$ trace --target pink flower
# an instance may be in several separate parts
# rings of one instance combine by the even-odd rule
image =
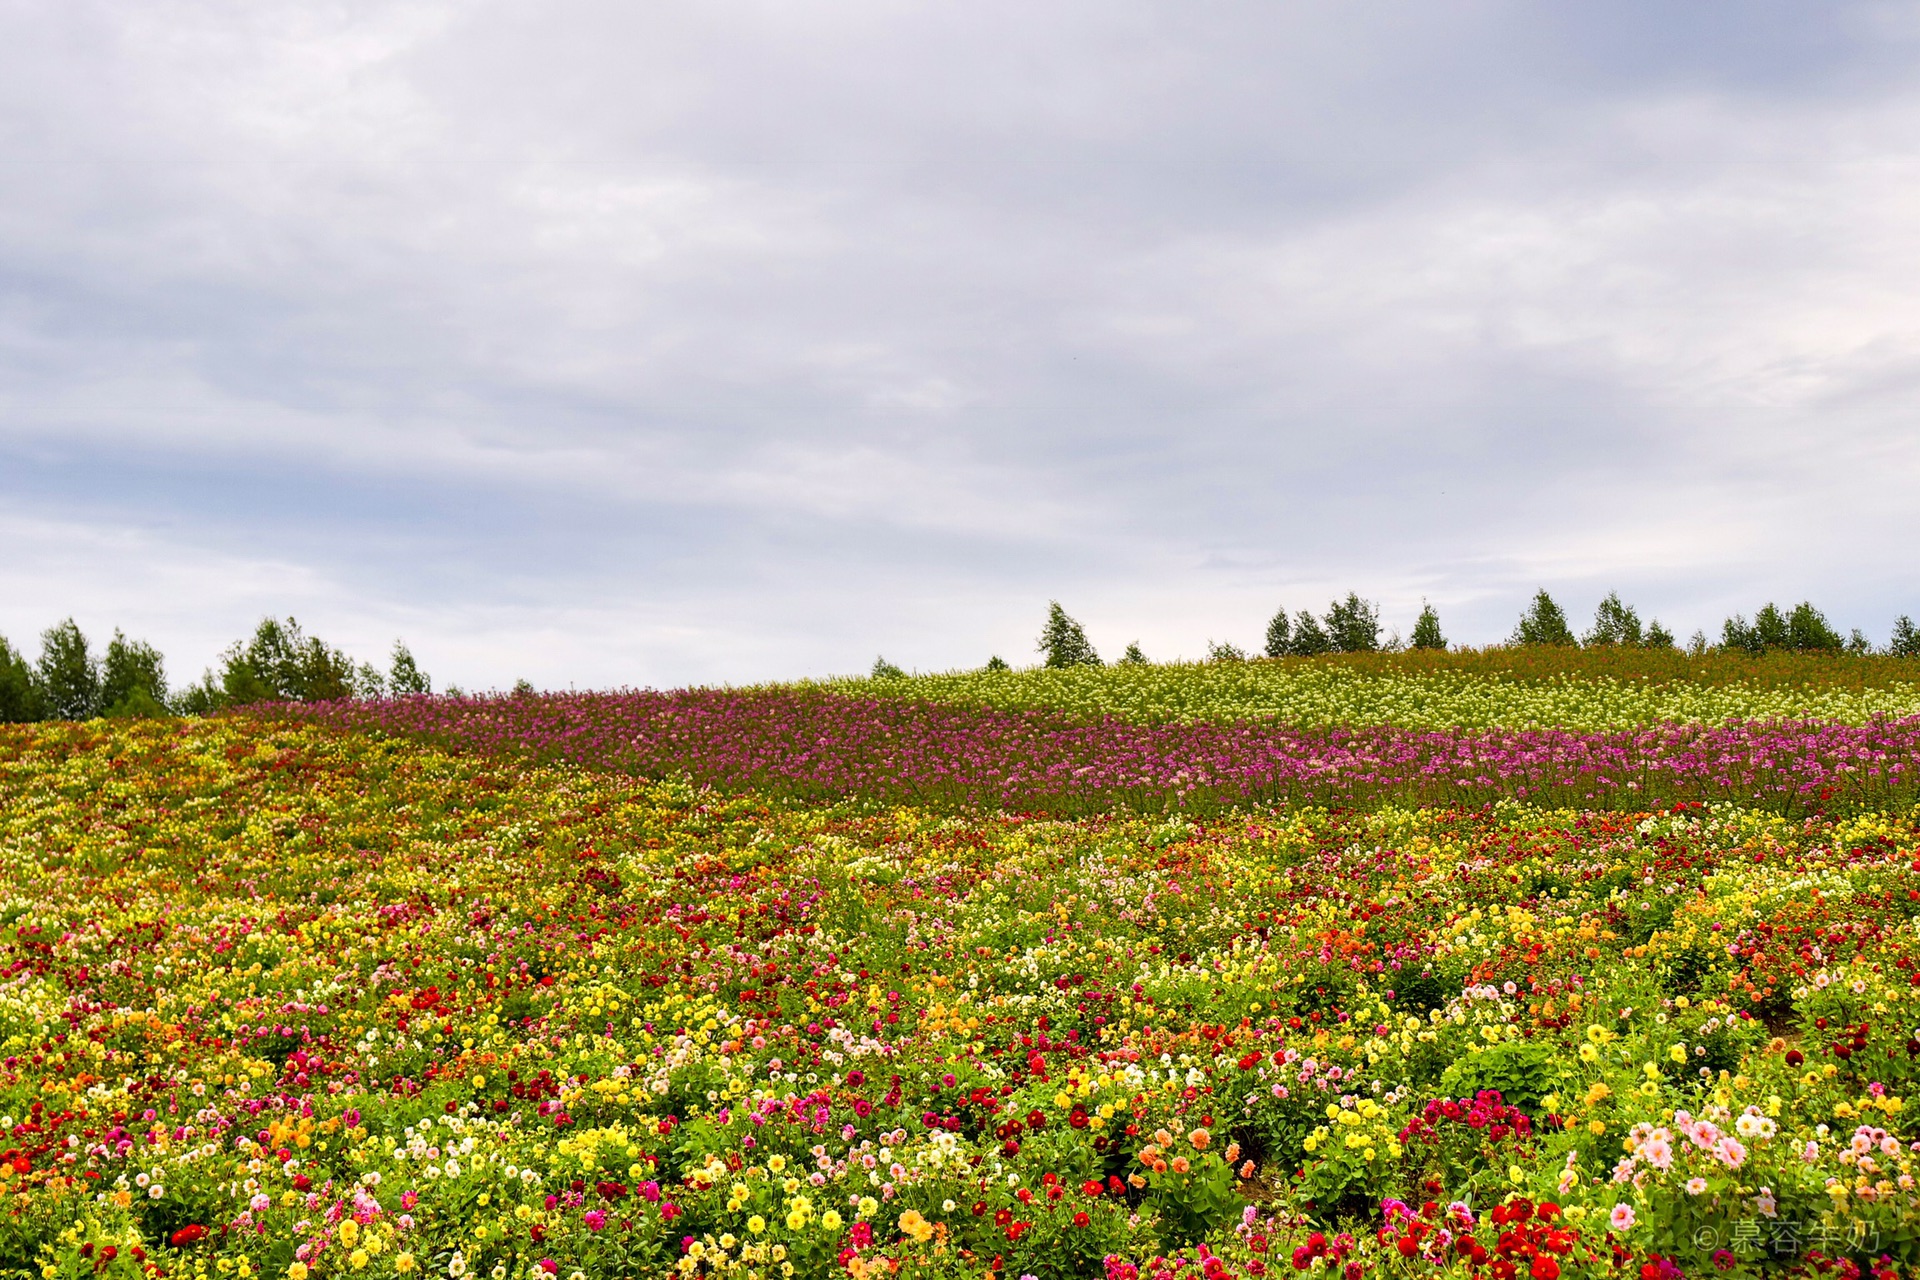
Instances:
[[[1619,1232],[1624,1232],[1630,1230],[1636,1222],[1636,1212],[1629,1204],[1622,1202],[1616,1204],[1609,1215],[1609,1224],[1612,1230]]]
[[[596,1209],[589,1211],[583,1215],[583,1221],[590,1231],[598,1232],[605,1228],[607,1219],[604,1211]]]

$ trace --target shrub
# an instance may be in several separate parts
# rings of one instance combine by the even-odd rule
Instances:
[[[1522,615],[1510,640],[1511,644],[1519,646],[1547,646],[1574,647],[1577,642],[1562,610],[1545,589],[1540,589],[1526,612]]]
[[[1068,615],[1057,601],[1051,601],[1048,618],[1037,647],[1045,656],[1044,666],[1051,668],[1061,668],[1102,665],[1101,660],[1088,639],[1082,626]]]

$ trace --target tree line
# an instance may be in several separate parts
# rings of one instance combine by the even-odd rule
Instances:
[[[162,655],[152,644],[128,638],[118,629],[100,654],[71,617],[42,633],[39,657],[32,662],[0,636],[0,722],[206,714],[230,707],[265,701],[323,701],[356,697],[406,696],[432,693],[432,682],[402,641],[395,642],[386,671],[353,659],[342,650],[304,632],[294,618],[263,618],[250,639],[234,642],[198,682],[170,689]]]
[[[1403,641],[1396,630],[1383,637],[1379,605],[1351,592],[1318,616],[1304,609],[1292,614],[1282,606],[1267,624],[1264,647],[1254,655],[1226,641],[1207,641],[1208,661],[1236,661],[1254,657],[1310,657],[1324,654],[1448,649],[1437,611],[1425,601],[1408,638]],[[1750,620],[1739,614],[1725,620],[1717,643],[1697,630],[1686,646],[1688,653],[1733,652],[1754,655],[1777,651],[1841,653],[1920,657],[1920,631],[1906,614],[1896,619],[1888,644],[1875,647],[1857,627],[1844,638],[1809,601],[1784,609],[1769,601]],[[1575,632],[1563,608],[1542,588],[1529,603],[1506,642],[1510,646],[1680,648],[1675,636],[1655,617],[1643,622],[1637,610],[1611,591],[1598,605],[1592,624],[1582,633]],[[1082,626],[1054,600],[1037,644],[1046,668],[1104,665]],[[1147,663],[1137,642],[1128,645],[1118,665]],[[882,658],[875,665],[875,676],[905,674]],[[988,670],[1011,669],[997,655],[988,662]]]

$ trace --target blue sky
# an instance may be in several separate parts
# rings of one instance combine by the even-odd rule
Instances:
[[[1425,597],[1456,641],[1498,640],[1539,585],[1581,619],[1610,588],[1683,635],[1765,601],[1810,599],[1877,639],[1920,604],[1920,236],[1920,7],[1895,4],[706,4],[5,0],[0,21],[0,633],[23,645],[61,616],[153,639],[182,680],[271,611],[370,657],[402,635],[442,684],[664,685],[863,670],[877,653],[922,670],[1028,658],[1049,598],[1062,600],[1110,656],[1136,638],[1151,657],[1199,656],[1210,638],[1256,645],[1269,614],[1360,590],[1405,632]]]

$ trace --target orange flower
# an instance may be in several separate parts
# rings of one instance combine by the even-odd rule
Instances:
[[[1211,1138],[1207,1128],[1197,1128],[1189,1136],[1189,1141],[1196,1150],[1204,1151],[1210,1144]]]

